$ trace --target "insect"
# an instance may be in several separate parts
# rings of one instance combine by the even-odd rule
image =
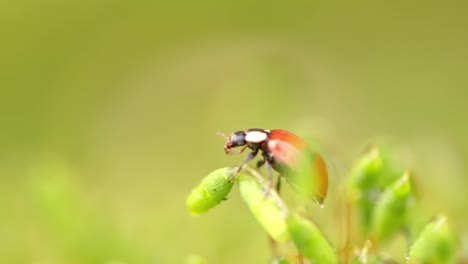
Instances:
[[[253,128],[251,129],[237,131],[233,133],[228,137],[221,134],[227,140],[224,146],[225,153],[230,155],[243,153],[247,148],[251,150],[247,155],[245,159],[239,166],[237,172],[239,172],[243,166],[253,159],[261,152],[263,159],[257,162],[257,167],[266,166],[268,173],[268,177],[270,188],[272,187],[273,179],[273,169],[286,178],[287,181],[294,187],[294,176],[302,167],[305,159],[307,167],[312,168],[310,177],[314,177],[315,187],[312,194],[314,199],[321,204],[322,204],[327,195],[328,183],[328,173],[325,161],[321,155],[312,149],[306,141],[290,132],[278,129],[270,130]],[[233,148],[241,148],[233,152]]]

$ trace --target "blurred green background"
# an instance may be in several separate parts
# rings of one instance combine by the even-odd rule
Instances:
[[[224,140],[216,135],[216,130],[226,133],[250,127],[281,128],[314,138],[326,149],[335,171],[331,179],[332,189],[337,189],[351,164],[367,143],[386,141],[397,150],[405,165],[414,169],[419,192],[429,214],[444,212],[449,216],[463,241],[467,241],[468,205],[466,201],[468,144],[467,105],[468,69],[468,5],[457,1],[430,2],[359,1],[355,2],[279,1],[40,1],[21,0],[0,2],[0,263],[182,263],[187,256],[194,254],[206,257],[210,263],[267,263],[270,257],[266,236],[234,191],[227,202],[199,218],[190,217],[185,208],[185,197],[201,178],[216,168],[237,164],[243,157],[226,157],[223,152]]]

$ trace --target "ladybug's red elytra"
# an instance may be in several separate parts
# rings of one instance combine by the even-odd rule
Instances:
[[[310,153],[314,153],[314,159],[309,162],[313,168],[316,176],[310,177],[318,177],[316,189],[313,194],[314,198],[321,204],[326,197],[328,186],[328,174],[327,167],[323,158],[320,154],[313,150],[306,141],[290,132],[279,129],[270,130],[253,128],[253,129],[242,130],[234,132],[229,137],[225,137],[227,140],[224,146],[225,154],[239,154],[243,152],[248,148],[252,151],[247,155],[245,159],[239,166],[239,170],[244,165],[256,157],[259,152],[261,152],[263,159],[257,162],[257,168],[265,164],[267,168],[269,181],[271,187],[272,179],[272,175],[271,168],[286,177],[290,177],[293,172],[298,170],[299,162],[303,159],[306,152]],[[239,147],[241,148],[235,152],[231,149]]]

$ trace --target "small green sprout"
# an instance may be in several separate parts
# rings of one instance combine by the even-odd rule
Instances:
[[[384,172],[384,161],[380,150],[376,147],[372,147],[372,149],[365,154],[362,158],[358,160],[351,172],[348,182],[348,190],[349,198],[352,203],[356,204],[359,211],[361,223],[361,227],[364,233],[368,233],[371,225],[371,217],[375,202],[380,192],[379,179]]]
[[[382,172],[384,168],[384,163],[382,155],[380,150],[376,147],[372,147],[369,152],[368,152],[357,162],[352,171],[349,181],[352,189],[357,190],[364,190],[368,189],[373,188],[377,185],[379,176]]]
[[[296,214],[295,214],[288,217],[287,221],[288,229],[295,244],[302,254],[309,260],[313,263],[325,263],[329,264],[338,263],[338,259],[334,250],[329,243],[325,238],[317,227],[310,221]]]
[[[411,192],[411,186],[409,178],[409,172],[405,172],[403,176],[388,187],[379,198],[375,206],[372,223],[372,231],[378,241],[383,241],[401,229],[406,222],[406,213]]]
[[[456,263],[456,258],[457,240],[449,225],[445,216],[439,215],[427,224],[423,231],[413,244],[410,249],[409,259],[410,263],[430,263],[445,264]]]
[[[230,179],[231,175],[230,168],[222,168],[212,172],[202,180],[198,186],[194,189],[192,191],[186,200],[186,204],[188,209],[191,213],[196,215],[201,214],[205,212],[211,208],[217,205],[222,201],[226,199],[226,197],[229,193],[234,183]]]

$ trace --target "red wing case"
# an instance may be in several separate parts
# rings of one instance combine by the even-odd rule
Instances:
[[[310,176],[314,178],[314,196],[321,204],[326,197],[328,188],[328,173],[325,161],[321,155],[315,151],[301,138],[289,132],[282,130],[272,130],[270,136],[268,143],[268,149],[274,155],[275,160],[288,167],[289,170],[296,171],[302,166],[302,162],[306,159],[306,164],[310,164],[311,167]]]

